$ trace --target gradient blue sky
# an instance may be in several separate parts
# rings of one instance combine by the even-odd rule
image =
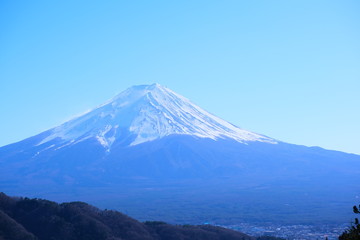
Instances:
[[[144,1],[19,1],[5,0],[0,3],[0,145],[5,145],[25,138],[57,125],[77,114],[94,107],[130,86],[157,82],[183,95],[210,112],[243,128],[270,136],[283,141],[310,146],[316,146],[360,154],[360,1],[341,0],[255,1]]]

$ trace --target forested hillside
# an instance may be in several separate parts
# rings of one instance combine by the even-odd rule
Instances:
[[[208,225],[201,225],[197,226],[189,225],[172,225],[162,222],[156,222],[152,221],[142,223],[119,212],[108,210],[101,210],[88,204],[81,202],[75,202],[59,204],[51,201],[40,199],[18,198],[10,197],[0,192],[0,240],[83,240],[176,240],[185,240],[189,239],[208,240],[255,240],[255,238],[239,232],[219,227]]]

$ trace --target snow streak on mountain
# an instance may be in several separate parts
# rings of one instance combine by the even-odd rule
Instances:
[[[184,97],[158,84],[146,85],[134,86],[119,94],[106,103],[83,115],[67,122],[51,130],[49,135],[37,144],[40,145],[55,139],[61,139],[62,146],[55,146],[58,148],[74,144],[90,138],[94,138],[109,151],[113,143],[121,138],[124,139],[131,139],[129,145],[136,145],[174,134],[195,136],[201,138],[209,138],[214,140],[227,138],[235,140],[241,143],[254,142],[278,143],[277,141],[268,137],[244,130],[233,125],[213,115],[202,109]]]

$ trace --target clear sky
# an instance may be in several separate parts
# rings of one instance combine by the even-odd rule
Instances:
[[[152,0],[126,1],[23,1],[2,0],[0,7],[0,145],[5,145],[25,138],[57,125],[77,114],[94,107],[133,85],[159,83],[183,95],[210,112],[240,127],[287,142],[310,146],[316,146],[360,154],[360,0],[299,0],[213,1],[209,0],[159,1]]]

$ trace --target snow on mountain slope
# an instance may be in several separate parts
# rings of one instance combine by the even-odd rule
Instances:
[[[109,151],[112,144],[118,139],[126,137],[124,134],[131,135],[133,139],[130,144],[132,146],[157,139],[174,134],[182,134],[195,136],[201,138],[210,138],[214,140],[221,138],[230,138],[242,143],[250,141],[256,141],[276,144],[276,140],[237,127],[213,115],[202,109],[184,97],[176,93],[169,89],[158,84],[142,85],[132,87],[119,94],[109,101],[99,106],[93,110],[87,113],[50,130],[51,134],[42,140],[38,145],[48,142],[55,139],[60,139],[66,145],[73,144],[93,137]]]

